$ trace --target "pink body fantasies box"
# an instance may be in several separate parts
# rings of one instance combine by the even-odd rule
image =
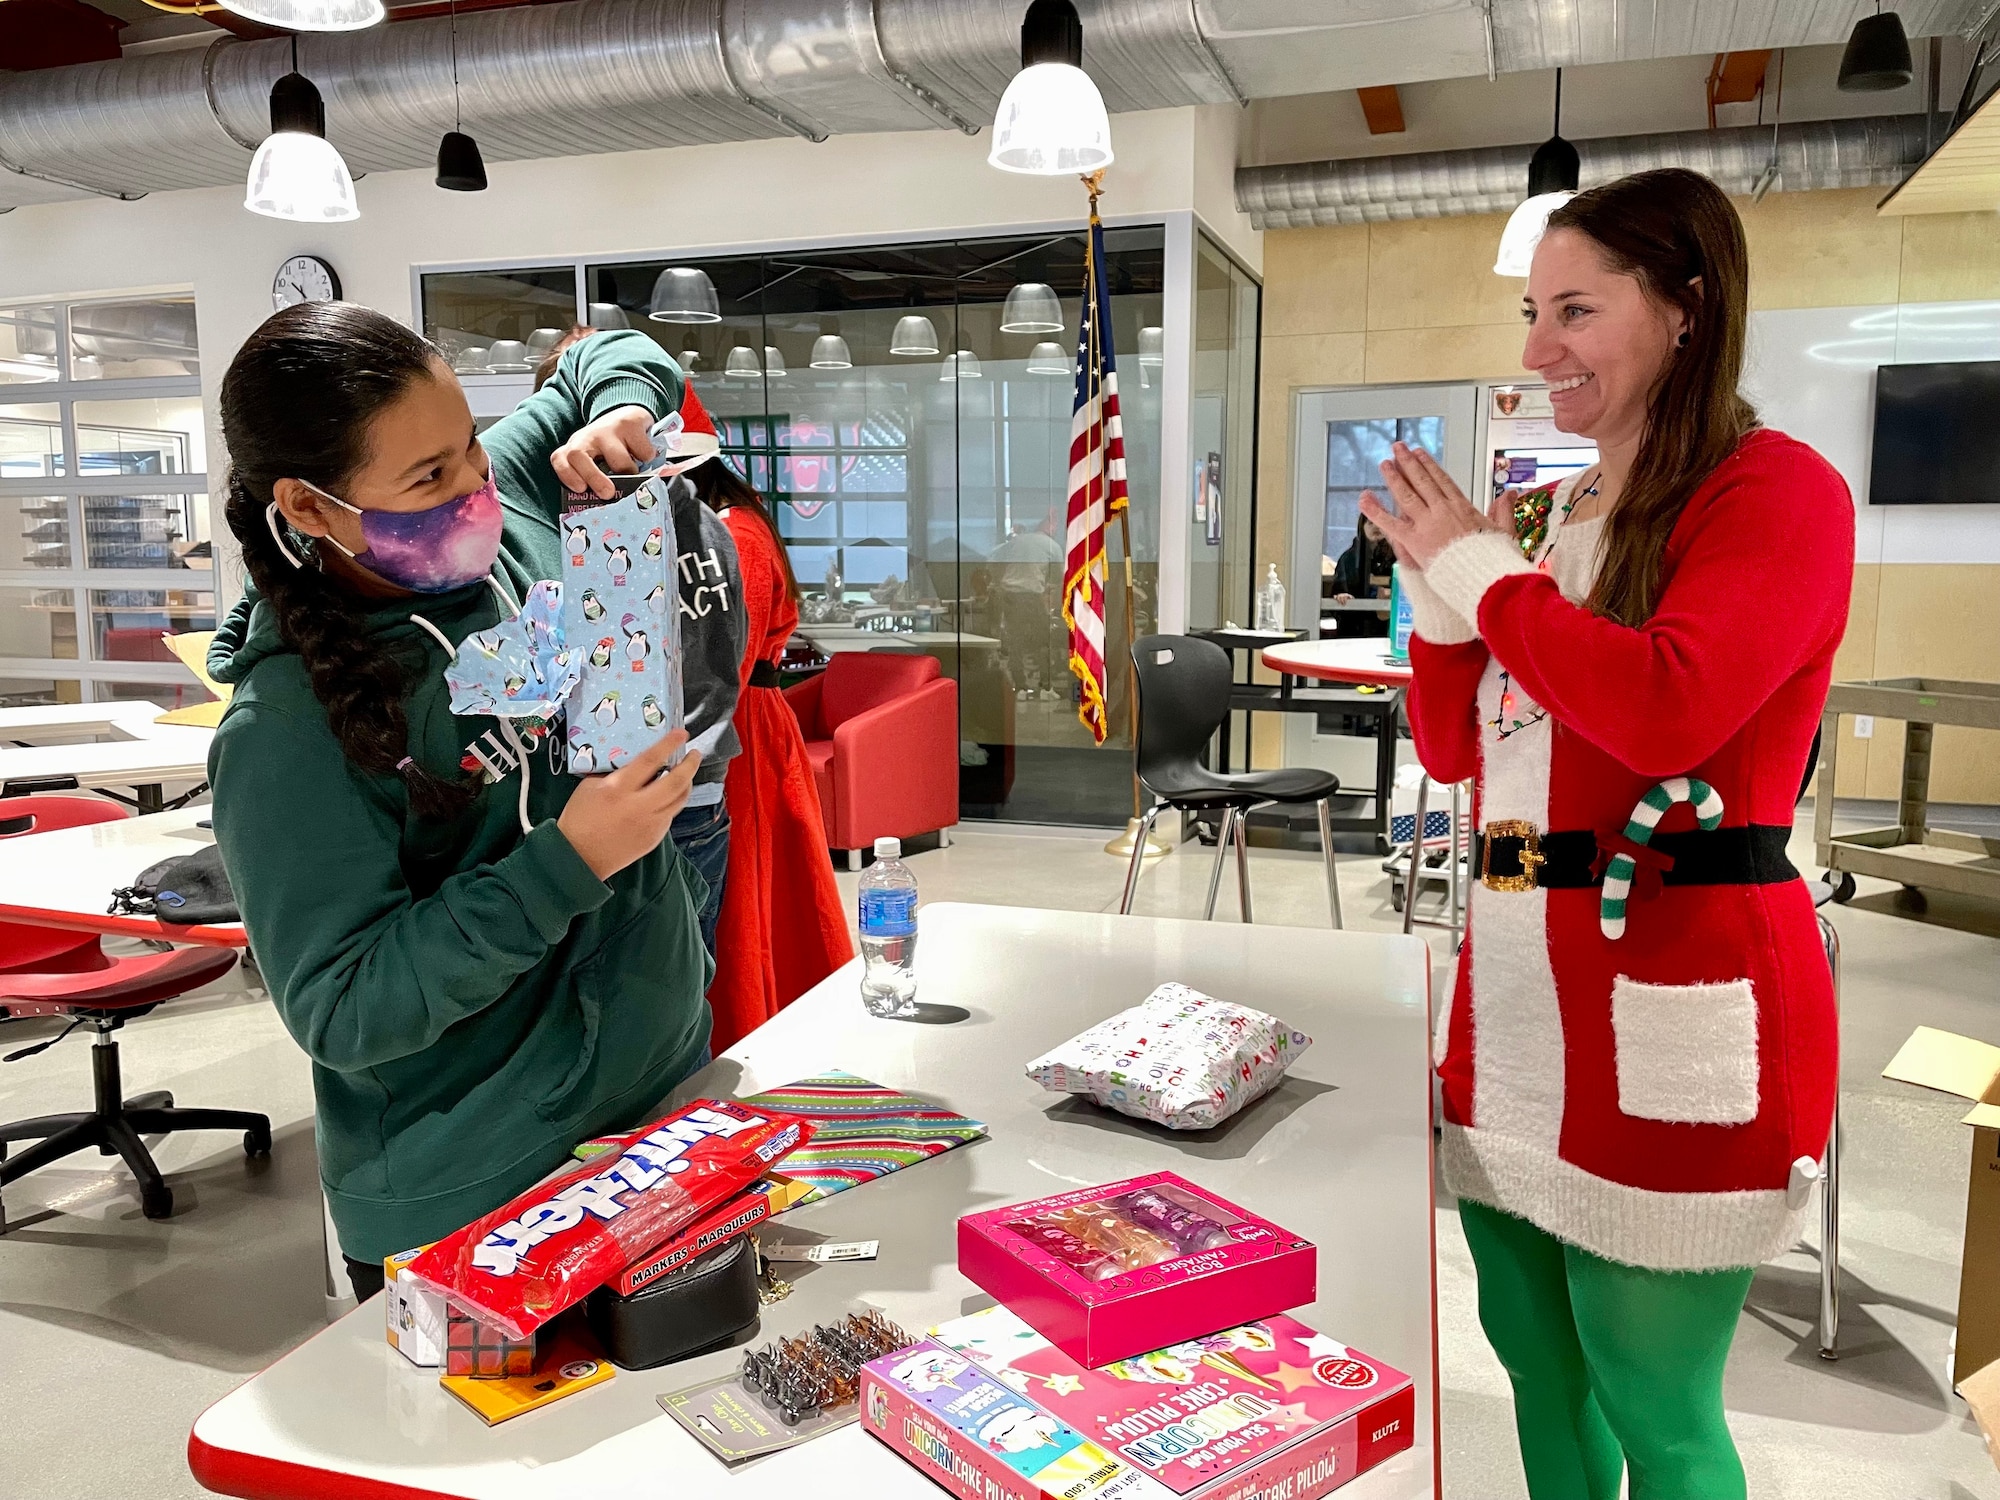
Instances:
[[[1309,1303],[1316,1295],[1316,1253],[1312,1243],[1166,1171],[968,1215],[958,1223],[958,1268],[1082,1365],[1093,1368]]]

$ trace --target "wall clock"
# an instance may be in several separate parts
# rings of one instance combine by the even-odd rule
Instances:
[[[340,300],[342,293],[339,277],[329,262],[317,256],[302,254],[288,258],[278,269],[271,284],[274,310],[305,302]]]

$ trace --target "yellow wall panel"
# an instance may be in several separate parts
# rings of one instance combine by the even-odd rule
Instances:
[[[1264,265],[1265,283],[1264,327],[1268,336],[1360,331],[1366,327],[1370,227],[1357,225],[1266,232]]]
[[[1873,677],[1924,676],[2000,682],[2000,566],[1963,564],[1881,565]],[[1940,729],[1933,744],[1931,796],[1936,801],[2000,802],[2000,733]],[[1869,756],[1866,783],[1868,796],[1894,800],[1900,789],[1903,728],[1900,722],[1878,720]]]
[[[1833,665],[1833,681],[1865,681],[1876,675],[1874,668],[1880,565],[1860,564],[1855,567],[1847,629]],[[1859,797],[1866,796],[1866,778],[1873,740],[1860,739],[1854,734],[1855,723],[1851,717],[1842,718],[1836,765],[1836,796]]]
[[[2000,213],[1915,215],[1902,218],[1902,250],[1899,300],[1916,303],[2000,298]]]
[[[1492,268],[1506,216],[1474,216],[1381,223],[1369,226],[1367,325],[1369,329],[1437,328],[1471,324],[1521,325],[1520,298],[1523,281],[1494,275]]]
[[[1517,320],[1514,324],[1491,323],[1461,326],[1371,330],[1366,337],[1366,383],[1395,384],[1483,379],[1503,380],[1525,378],[1520,360],[1524,342],[1524,329]]]
[[[1846,306],[1894,303],[1899,293],[1902,220],[1874,215],[1875,188],[1820,192],[1772,192],[1760,203],[1735,199],[1744,222],[1751,258],[1750,304],[1754,308]]]

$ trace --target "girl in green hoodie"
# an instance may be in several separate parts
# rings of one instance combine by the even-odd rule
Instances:
[[[599,467],[629,470],[651,453],[645,430],[681,405],[682,372],[642,333],[609,333],[574,346],[546,385],[480,439],[457,381],[435,347],[388,317],[353,304],[309,303],[278,312],[243,345],[225,377],[220,411],[231,464],[226,509],[251,585],[216,637],[209,668],[236,689],[210,752],[214,827],[266,986],[286,1025],[313,1061],[320,1175],[357,1296],[380,1288],[382,1256],[436,1239],[504,1202],[555,1167],[578,1139],[636,1123],[707,1056],[709,964],[696,927],[701,883],[665,836],[700,759],[691,752],[667,772],[678,736],[604,777],[572,778],[551,741],[524,741],[490,718],[453,716],[443,675],[451,645],[504,619],[535,581],[560,577],[562,491],[612,492]]]

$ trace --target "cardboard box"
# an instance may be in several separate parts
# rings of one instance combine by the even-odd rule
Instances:
[[[1316,1250],[1310,1242],[1166,1171],[969,1215],[958,1222],[958,1264],[963,1274],[1004,1303],[1081,1365],[1095,1367],[1309,1303],[1316,1295]],[[1189,1214],[1197,1234],[1169,1231],[1142,1206],[1149,1201]],[[1130,1268],[1111,1272],[1106,1258],[1116,1252]]]
[[[1883,1071],[1883,1076],[1976,1101],[1962,1122],[1973,1128],[1953,1373],[1954,1386],[2000,1358],[2000,1047],[1931,1028],[1919,1026]]]
[[[385,1331],[388,1343],[415,1365],[428,1369],[443,1365],[446,1340],[446,1308],[443,1296],[408,1273],[407,1267],[428,1245],[384,1258],[385,1285],[384,1290]]]
[[[864,1367],[860,1397],[864,1429],[951,1492],[976,1500],[1237,1500],[1276,1495],[1303,1500],[1325,1495],[1414,1442],[1414,1390],[1408,1376],[1282,1315],[1094,1370],[1079,1365],[1008,1310],[997,1306],[940,1326],[925,1341]]]

